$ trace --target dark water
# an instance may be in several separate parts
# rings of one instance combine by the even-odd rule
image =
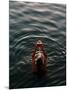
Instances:
[[[9,14],[10,18],[9,19],[10,28],[9,32],[10,44],[9,50],[10,48],[10,68],[9,66],[10,74],[10,88],[23,88],[36,87],[40,87],[45,86],[43,87],[50,86],[57,86],[66,85],[66,5],[58,4],[39,3],[35,2],[33,3],[17,1],[10,1],[9,4]],[[46,51],[47,51],[48,55],[48,76],[46,80],[46,78],[42,79],[38,79],[37,77],[32,74],[32,67],[31,65],[32,61],[31,59],[32,49],[35,43],[39,38],[44,42]]]

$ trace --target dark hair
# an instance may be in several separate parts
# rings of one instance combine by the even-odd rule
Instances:
[[[37,61],[37,65],[41,66],[43,63],[41,58],[40,57]]]
[[[38,74],[41,74],[43,71],[43,63],[41,58],[40,57],[37,61],[37,68]]]

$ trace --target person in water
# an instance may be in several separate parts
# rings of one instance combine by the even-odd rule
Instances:
[[[33,69],[33,73],[34,72],[38,74],[42,74],[46,72],[47,72],[47,66],[46,68],[47,64],[47,55],[44,51],[42,47],[37,47],[36,45],[37,49],[36,47],[35,50],[33,52],[32,56],[33,62],[32,63],[33,67],[32,65]]]

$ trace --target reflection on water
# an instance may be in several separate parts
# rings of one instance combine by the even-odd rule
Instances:
[[[9,14],[10,18],[9,20],[10,28],[9,32],[10,36],[9,35],[10,41],[10,48],[9,46],[10,52],[10,68],[9,66],[10,74],[10,88],[19,88],[36,87],[40,87],[45,86],[43,87],[50,86],[56,86],[65,85],[66,83],[66,25],[66,5],[57,4],[53,4],[32,2],[28,2],[14,1],[10,1],[9,4]],[[32,64],[31,66],[32,61],[31,56],[32,54],[32,50],[35,43],[39,38],[44,42],[46,51],[47,51],[48,55],[48,76],[46,80],[46,78],[42,79],[38,79],[37,76],[33,75],[32,72]]]

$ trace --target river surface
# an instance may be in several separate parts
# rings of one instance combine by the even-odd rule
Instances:
[[[9,53],[10,51],[9,58],[9,64],[10,64],[9,68],[10,76],[9,74],[10,79],[10,83],[9,81],[10,87],[8,88],[24,88],[41,87],[57,86],[61,86],[66,85],[66,5],[64,4],[52,4],[46,3],[32,2],[14,1],[10,1],[9,4]],[[32,70],[32,60],[31,58],[32,54],[32,50],[34,47],[34,45],[38,39],[41,39],[43,42],[45,46],[45,50],[47,51],[48,57],[48,66],[47,64],[48,70],[48,77],[44,79],[39,79],[35,76],[33,75]]]

